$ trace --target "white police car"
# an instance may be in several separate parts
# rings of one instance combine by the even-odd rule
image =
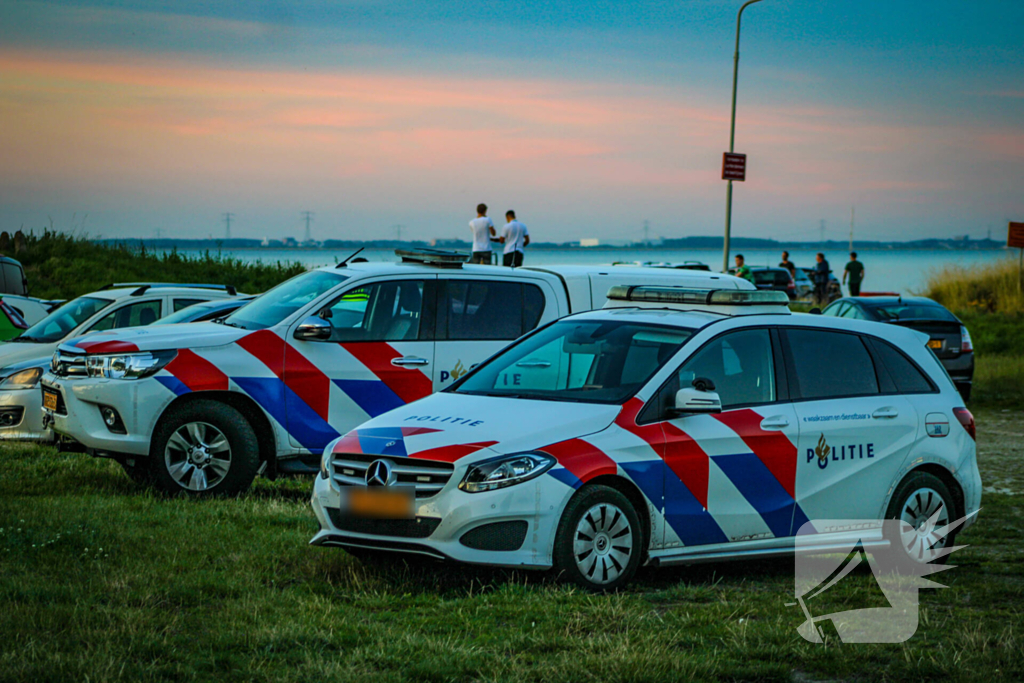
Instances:
[[[785,293],[695,290],[666,287],[616,287],[604,309],[565,317],[524,337],[444,391],[366,422],[327,446],[311,500],[321,528],[310,543],[362,552],[388,550],[482,564],[536,568],[557,567],[582,586],[599,590],[621,587],[641,564],[667,565],[728,558],[761,557],[792,552],[797,529],[813,520],[900,518],[908,522],[899,541],[913,561],[928,561],[954,540],[938,532],[949,522],[979,509],[981,484],[976,462],[973,419],[920,333],[869,322],[789,314]],[[821,548],[844,531],[821,527]]]

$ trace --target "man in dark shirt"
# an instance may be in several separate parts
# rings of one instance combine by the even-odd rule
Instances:
[[[828,286],[829,282],[830,266],[823,253],[819,252],[816,256],[816,265],[813,272],[813,276],[815,287],[815,299],[818,305],[822,306],[828,303]]]
[[[789,255],[788,251],[782,251],[782,261],[778,264],[780,268],[781,267],[786,268],[795,279],[795,266],[789,259]]]
[[[850,252],[850,261],[846,264],[843,277],[843,283],[847,284],[847,277],[849,277],[848,289],[850,296],[859,296],[861,284],[865,273],[865,269],[863,264],[857,260],[857,252]]]

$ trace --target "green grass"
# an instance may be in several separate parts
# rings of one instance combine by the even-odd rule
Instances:
[[[209,252],[196,256],[183,255],[177,252],[157,253],[123,245],[108,246],[62,233],[45,231],[40,235],[28,234],[24,249],[16,253],[12,250],[8,254],[23,263],[29,283],[29,295],[42,298],[70,299],[96,290],[109,283],[134,281],[226,284],[235,285],[239,292],[260,293],[306,269],[298,263],[251,263]]]
[[[4,475],[0,480],[0,681],[308,681],[312,680],[439,681],[917,680],[996,681],[1024,679],[1022,629],[1024,598],[1023,502],[1024,486],[1024,414],[982,410],[978,415],[980,459],[988,491],[980,521],[959,539],[971,546],[957,554],[957,568],[938,577],[950,588],[922,592],[922,625],[910,642],[899,645],[812,645],[794,631],[802,618],[792,601],[791,561],[722,564],[644,572],[628,591],[615,595],[589,596],[546,575],[419,562],[380,567],[362,565],[340,550],[307,546],[316,525],[308,505],[310,479],[261,480],[250,494],[231,500],[162,499],[132,485],[115,463],[38,447],[1,447]],[[859,594],[849,587],[837,597],[856,603]]]
[[[1018,259],[1008,257],[990,265],[970,267],[950,266],[931,272],[922,293],[957,312],[982,312],[1018,315],[1024,308],[1024,293],[1021,289]]]

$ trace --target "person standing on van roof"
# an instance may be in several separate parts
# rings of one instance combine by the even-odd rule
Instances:
[[[795,279],[795,266],[789,259],[789,251],[783,251],[781,256],[782,260],[778,265],[783,268],[786,268]]]
[[[514,267],[523,266],[524,248],[531,242],[527,227],[517,220],[514,210],[507,210],[506,215],[506,224],[502,230],[502,235],[499,239],[504,245],[503,265]]]
[[[815,286],[815,300],[820,305],[828,304],[828,286],[829,282],[830,266],[823,253],[820,252],[816,254],[816,265],[813,272],[813,278]]]
[[[468,222],[473,234],[473,243],[470,263],[491,264],[492,239],[496,237],[496,231],[492,221],[487,215],[488,206],[482,203],[477,206],[477,217]]]
[[[738,277],[745,279],[754,284],[754,279],[750,267],[745,264],[745,259],[743,255],[737,254],[735,257],[735,262],[736,266],[734,274]]]
[[[850,296],[859,296],[861,284],[865,273],[865,269],[863,264],[857,260],[857,252],[851,252],[849,261],[845,267],[843,277],[843,284],[847,284],[847,278],[849,275],[849,282],[848,287]]]

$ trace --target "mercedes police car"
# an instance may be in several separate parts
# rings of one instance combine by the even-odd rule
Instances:
[[[46,420],[65,444],[120,461],[131,478],[175,493],[230,494],[246,489],[259,471],[317,473],[321,452],[328,443],[364,421],[421,398],[448,385],[522,334],[567,314],[602,306],[609,286],[623,282],[670,283],[753,290],[751,283],[727,275],[601,266],[545,266],[514,269],[462,264],[466,256],[446,251],[401,252],[405,262],[341,264],[297,275],[219,321],[99,333],[62,343],[41,383]]]
[[[954,542],[943,526],[980,508],[981,482],[976,462],[973,418],[921,333],[870,322],[790,314],[782,292],[696,290],[645,286],[612,288],[605,309],[565,317],[524,337],[441,392],[368,421],[327,446],[311,501],[321,528],[310,543],[366,554],[389,550],[488,565],[558,569],[586,588],[605,591],[625,584],[641,564],[666,565],[730,558],[761,557],[792,552],[796,531],[814,520],[899,518],[906,522],[900,539],[870,538],[868,543],[899,543],[911,561],[928,561]],[[821,548],[841,547],[849,530],[820,525]]]

